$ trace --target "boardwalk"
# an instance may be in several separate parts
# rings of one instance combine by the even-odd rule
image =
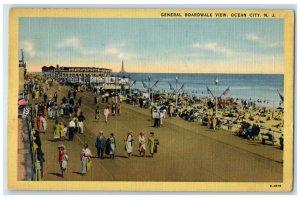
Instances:
[[[179,118],[165,119],[163,127],[157,129],[152,127],[153,123],[151,119],[149,110],[131,106],[123,103],[120,116],[110,116],[107,124],[104,121],[103,115],[98,122],[94,118],[95,106],[93,103],[93,94],[89,92],[77,93],[77,99],[82,96],[82,104],[81,108],[87,120],[85,122],[85,134],[76,134],[73,141],[63,141],[53,142],[52,139],[53,120],[48,120],[48,130],[46,134],[41,134],[42,143],[42,148],[45,154],[44,176],[44,180],[59,181],[66,180],[97,181],[162,181],[235,182],[281,182],[283,177],[282,151],[272,146],[263,145],[256,142],[242,139],[234,136],[229,132],[221,130],[214,132],[202,126],[198,123],[190,123]],[[88,143],[93,154],[96,156],[96,150],[94,146],[95,139],[101,129],[107,138],[112,131],[117,139],[116,158],[113,160],[106,158],[102,160],[95,158],[92,159],[92,168],[85,177],[80,175],[81,167],[80,155],[83,143]],[[154,131],[156,136],[160,142],[158,152],[154,158],[148,157],[143,158],[138,156],[138,134],[143,129],[147,138],[150,131]],[[69,155],[68,169],[63,179],[57,174],[60,172],[57,160],[57,146],[63,143],[66,147]],[[133,156],[128,159],[124,147],[123,138],[129,129],[134,131]],[[58,102],[60,103],[63,96],[67,96],[68,87],[62,87],[61,91],[52,88],[49,92],[53,94],[56,90],[58,94]],[[100,103],[101,113],[105,105]],[[67,123],[68,118],[58,120]]]

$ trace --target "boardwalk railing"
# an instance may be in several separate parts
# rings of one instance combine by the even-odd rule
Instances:
[[[41,180],[41,165],[38,159],[37,146],[34,142],[34,135],[35,131],[32,125],[31,120],[31,116],[30,114],[25,118],[24,119],[25,123],[25,127],[24,131],[25,137],[26,150],[30,151],[30,158],[29,156],[26,160],[26,172],[27,180],[37,181]]]

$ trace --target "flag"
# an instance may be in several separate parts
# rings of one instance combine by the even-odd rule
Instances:
[[[134,84],[135,86],[136,81],[135,79],[130,86],[131,88]]]
[[[230,87],[228,87],[223,93],[224,96],[228,94],[230,90]]]
[[[207,90],[209,95],[210,94],[214,97],[213,93],[211,91],[208,87],[207,85]]]
[[[170,90],[175,91],[175,90],[170,82],[168,82],[170,86]]]
[[[27,117],[30,112],[29,108],[25,107],[23,110],[22,118],[24,119],[27,118]]]
[[[142,81],[143,86],[144,88],[148,88],[147,84],[146,83]]]
[[[184,85],[183,83],[179,90],[183,90],[184,86]]]
[[[279,95],[282,102],[284,101],[284,97],[279,93],[278,88],[277,91]]]
[[[152,87],[157,87],[157,83],[160,81],[158,79],[153,85]]]

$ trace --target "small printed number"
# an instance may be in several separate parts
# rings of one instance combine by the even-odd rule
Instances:
[[[281,187],[281,185],[279,184],[272,184],[274,185],[270,185],[270,187]]]

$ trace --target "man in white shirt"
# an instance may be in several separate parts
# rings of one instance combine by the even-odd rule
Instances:
[[[73,140],[74,135],[76,128],[75,130],[76,127],[75,122],[72,120],[70,120],[69,125],[69,140]]]

